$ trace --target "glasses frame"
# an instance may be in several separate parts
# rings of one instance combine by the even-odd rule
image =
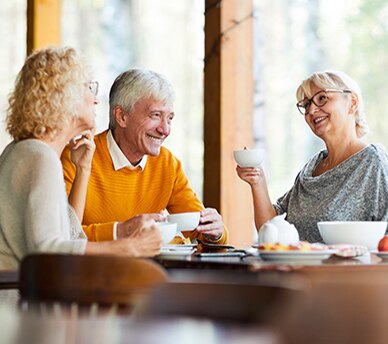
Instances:
[[[93,80],[89,82],[88,87],[91,93],[95,96],[97,96],[99,88],[99,84],[98,81]]]
[[[352,93],[352,91],[348,89],[324,89],[317,92],[309,99],[307,99],[307,104],[306,102],[306,98],[296,103],[298,110],[302,115],[302,116],[306,116],[308,113],[308,109],[311,105],[312,102],[316,107],[317,107],[321,108],[327,104],[328,98],[325,103],[320,105],[316,104],[313,99],[318,94],[323,92],[326,93],[334,92],[339,93]],[[307,105],[302,105],[302,101],[305,104]],[[303,111],[302,109],[304,109],[304,113]]]

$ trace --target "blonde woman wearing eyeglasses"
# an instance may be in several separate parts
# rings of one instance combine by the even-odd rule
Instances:
[[[371,221],[388,220],[388,157],[385,148],[378,144],[367,144],[361,139],[368,131],[361,92],[357,83],[343,72],[335,71],[314,73],[300,84],[296,93],[297,107],[314,134],[324,141],[326,149],[313,156],[298,174],[292,188],[277,200],[276,204],[271,203],[264,174],[262,168],[242,168],[237,166],[236,170],[239,177],[250,185],[253,199],[255,225],[258,230],[267,221],[279,214],[287,213],[287,220],[295,225],[299,232],[301,240],[312,242],[322,242],[317,226],[318,221]]]
[[[36,52],[29,56],[17,77],[14,90],[10,96],[7,117],[7,129],[13,139],[0,156],[0,269],[17,269],[24,256],[31,253],[48,252],[83,254],[111,254],[125,256],[152,256],[160,252],[161,236],[153,220],[135,219],[133,232],[130,237],[115,241],[96,243],[88,242],[80,224],[83,214],[87,186],[94,149],[93,134],[95,123],[95,109],[98,84],[91,82],[90,72],[84,59],[71,48],[48,48]],[[71,146],[71,157],[77,168],[77,176],[68,200],[66,193],[60,156],[64,148],[69,141]]]

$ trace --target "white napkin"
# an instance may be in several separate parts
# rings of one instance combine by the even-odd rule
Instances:
[[[364,255],[368,252],[368,248],[364,246],[360,245],[341,244],[338,244],[334,245],[328,245],[329,249],[333,249],[338,250],[334,255],[340,257],[345,258],[351,258]]]

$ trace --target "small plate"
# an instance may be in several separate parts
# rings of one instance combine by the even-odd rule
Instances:
[[[197,244],[165,244],[167,245],[162,245],[161,250],[164,251],[168,250],[173,251],[187,251],[197,247]]]
[[[370,253],[375,255],[384,260],[388,260],[388,252],[386,251],[382,251],[382,252],[375,250],[371,250]]]
[[[229,257],[243,257],[247,255],[246,252],[238,250],[236,251],[216,252],[200,252],[195,254],[195,256],[200,257],[212,258]]]
[[[186,256],[190,256],[197,251],[197,248],[193,247],[190,248],[185,250],[163,249],[165,248],[162,247],[159,255],[157,256],[160,257],[164,258],[169,257],[175,257],[179,256],[182,257]]]
[[[283,251],[271,251],[259,250],[260,257],[264,260],[277,261],[287,262],[290,261],[312,261],[310,260],[320,261],[324,260],[328,258],[333,254],[337,252],[337,250],[321,250],[303,251],[299,250]]]

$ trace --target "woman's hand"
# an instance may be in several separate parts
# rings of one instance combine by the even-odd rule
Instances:
[[[161,233],[154,220],[150,219],[145,221],[141,220],[137,222],[137,227],[133,229],[133,230],[130,236],[122,239],[117,240],[116,242],[121,248],[122,255],[132,257],[152,257],[160,253],[160,250],[162,242],[162,238]]]
[[[91,171],[92,160],[95,148],[94,137],[94,132],[90,130],[86,130],[80,134],[82,135],[79,139],[73,138],[70,142],[71,161],[76,165],[76,174],[68,198],[70,204],[75,210],[82,224],[85,205],[88,182]]]
[[[236,171],[238,175],[242,180],[246,182],[252,187],[257,185],[261,182],[265,180],[264,174],[261,168],[259,167],[248,167],[242,168],[244,167],[236,166]]]
[[[150,219],[144,220],[137,218],[136,226],[134,226],[130,236],[115,241],[87,242],[85,254],[106,254],[127,257],[152,257],[159,254],[162,242],[162,238],[161,233],[154,220]]]
[[[275,216],[276,216],[276,212],[274,208],[270,199],[266,182],[265,176],[263,170],[259,167],[251,167],[243,168],[237,165],[236,170],[239,177],[250,185],[252,194],[254,210],[254,216],[256,228],[259,229],[262,225],[264,223]]]
[[[80,138],[73,138],[70,142],[70,146],[71,158],[72,162],[76,165],[77,170],[90,171],[91,167],[92,160],[95,148],[94,137],[94,132],[90,130],[82,131]]]
[[[149,220],[153,220],[157,222],[161,222],[165,220],[165,216],[161,213],[146,214],[138,215],[127,220],[126,221],[117,223],[117,238],[120,239],[128,237],[135,237],[140,229],[142,228],[143,224],[148,222]]]

